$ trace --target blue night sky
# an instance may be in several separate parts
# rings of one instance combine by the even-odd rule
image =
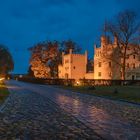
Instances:
[[[93,54],[93,46],[99,39],[101,27],[105,19],[109,19],[115,15],[120,11],[127,9],[133,9],[137,12],[140,11],[140,0],[0,0],[0,44],[4,44],[8,47],[12,54],[15,62],[15,68],[14,73],[26,73],[29,64],[30,52],[26,49],[32,46],[38,42],[46,40],[58,40],[71,39],[78,43],[83,49],[83,52],[86,48],[89,52],[90,56],[94,55]]]

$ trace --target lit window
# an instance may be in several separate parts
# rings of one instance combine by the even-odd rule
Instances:
[[[101,77],[101,72],[98,72],[98,76]]]
[[[98,66],[101,67],[101,62],[100,63],[99,61]]]

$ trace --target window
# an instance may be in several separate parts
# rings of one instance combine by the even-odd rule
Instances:
[[[98,66],[101,67],[101,62],[100,63],[99,61]]]
[[[72,68],[75,69],[75,66]]]
[[[111,62],[109,62],[109,67],[111,67]]]
[[[136,79],[135,78],[135,75],[132,75],[132,80]]]
[[[69,68],[70,67],[65,67],[65,70],[68,70]]]
[[[112,77],[112,73],[110,71],[109,73],[109,77]]]
[[[135,67],[135,63],[133,63],[133,70]]]
[[[133,55],[133,59],[135,59],[135,55]]]
[[[65,64],[70,62],[69,61],[68,58],[66,61],[65,59]]]
[[[127,68],[129,68],[129,63],[127,63]]]
[[[101,77],[101,72],[98,72],[98,76]]]

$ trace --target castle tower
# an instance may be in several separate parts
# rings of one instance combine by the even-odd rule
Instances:
[[[105,36],[102,36],[101,39],[101,47],[99,48],[94,47],[94,78],[97,79],[117,79],[118,75],[117,77],[116,73],[120,73],[117,67],[115,66],[118,66],[114,63],[113,59],[114,55],[114,51],[113,49],[117,42],[117,41],[116,37],[113,44],[112,45],[109,41],[109,38]]]
[[[118,39],[115,35],[114,40],[114,48],[116,48],[118,44]]]
[[[59,74],[59,78],[70,79],[74,79],[78,80],[84,78],[86,73],[87,65],[87,56],[88,54],[86,50],[85,53],[86,54],[76,54],[72,53],[72,49],[70,49],[69,52],[69,54],[66,54],[62,56],[63,61],[62,65],[60,65],[58,66]]]
[[[105,36],[101,36],[101,48],[107,45],[108,43],[109,45],[109,37]]]

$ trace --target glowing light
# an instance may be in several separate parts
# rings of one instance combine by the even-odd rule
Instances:
[[[80,81],[76,81],[75,84],[75,86],[79,86],[81,84]]]
[[[2,81],[6,78],[0,78],[0,81]]]
[[[24,75],[19,75],[20,78],[24,77],[22,76]]]
[[[76,85],[79,85],[79,81],[75,82],[78,84]]]

